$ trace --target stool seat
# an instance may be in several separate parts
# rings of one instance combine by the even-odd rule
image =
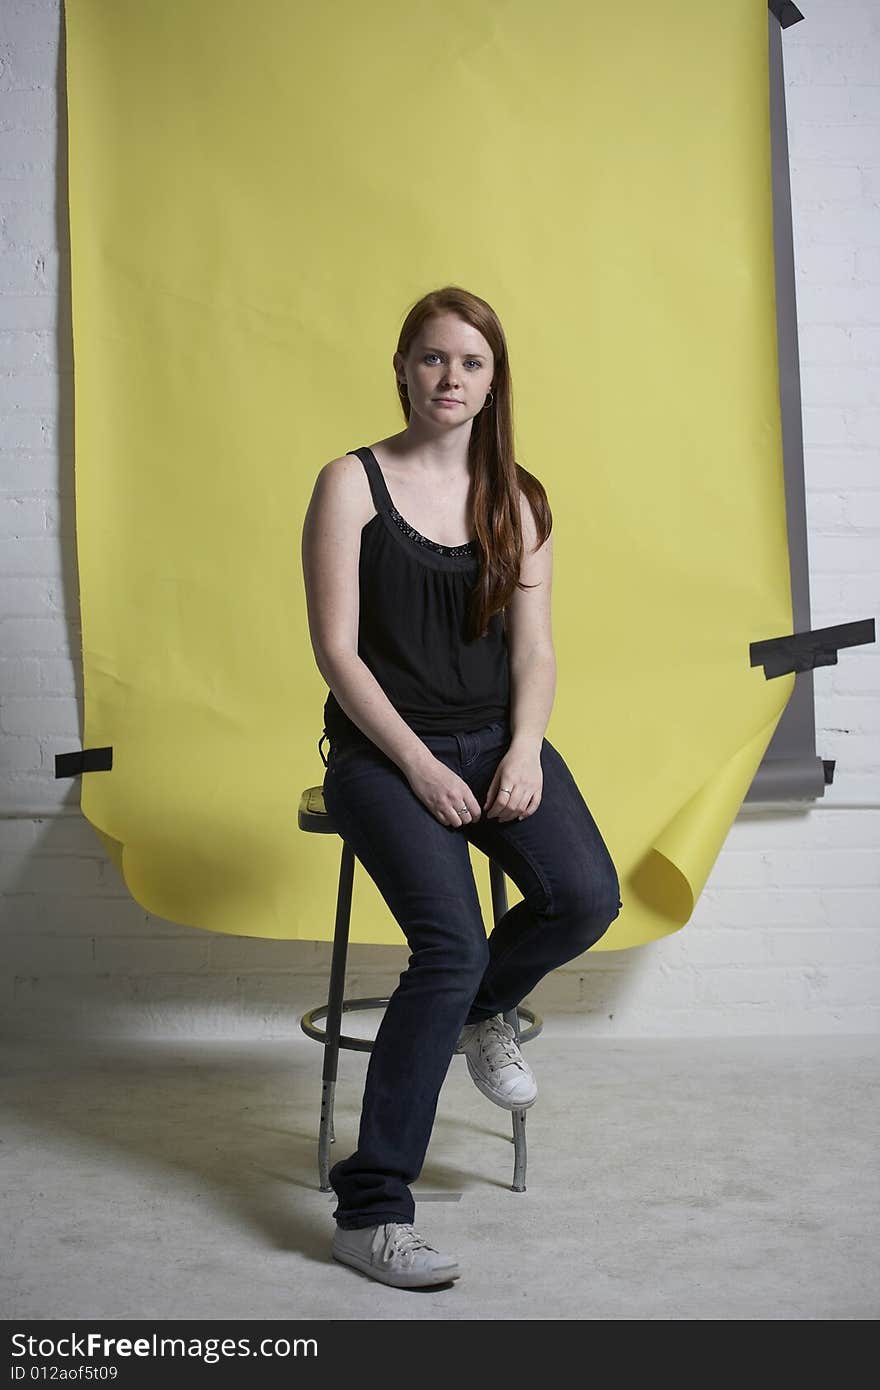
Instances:
[[[302,793],[298,809],[298,828],[312,833],[324,833],[333,834],[337,833],[333,820],[325,806],[322,786],[313,786],[305,789]]]
[[[321,1111],[318,1142],[319,1189],[323,1192],[329,1192],[330,1144],[335,1142],[333,1116],[339,1049],[372,1052],[373,1039],[343,1035],[341,1029],[343,1012],[387,1007],[390,995],[345,999],[344,992],[355,858],[352,848],[342,839],[328,1002],[308,1010],[299,1021],[305,1035],[324,1044]],[[338,834],[332,817],[325,807],[322,786],[304,788],[298,807],[298,827],[307,833]],[[527,1159],[525,1129],[527,1109],[511,1110],[514,1150],[514,1173],[510,1190],[524,1192]],[[537,1013],[520,1004],[504,1013],[503,1018],[512,1026],[520,1046],[539,1035],[543,1028],[543,1021]],[[489,863],[494,923],[498,922],[507,910],[506,880],[501,866],[490,858]],[[519,1025],[521,1016],[531,1024],[524,1032]],[[316,1027],[316,1021],[323,1018],[327,1020],[326,1030]]]

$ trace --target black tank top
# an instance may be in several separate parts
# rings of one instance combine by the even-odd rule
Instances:
[[[376,457],[368,446],[351,451],[362,461],[377,511],[361,532],[359,571],[360,611],[358,653],[403,719],[416,733],[467,731],[509,717],[510,675],[503,613],[493,614],[485,637],[471,639],[467,620],[468,598],[479,572],[479,542],[450,548],[420,535],[395,509]],[[332,741],[364,735],[345,713],[330,690],[324,706],[324,734]]]

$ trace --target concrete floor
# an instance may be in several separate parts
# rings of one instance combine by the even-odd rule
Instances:
[[[262,1042],[5,1043],[3,1148],[4,1257],[0,1286],[0,1317],[7,1319],[330,1319],[875,1319],[880,1311],[880,1244],[877,1093],[880,1039],[869,1037],[592,1040],[555,1036],[551,1020],[526,1051],[541,1091],[527,1118],[527,1192],[513,1193],[510,1117],[475,1090],[461,1055],[452,1059],[424,1169],[415,1186],[417,1228],[438,1248],[459,1258],[464,1272],[456,1283],[416,1292],[389,1288],[330,1258],[334,1196],[317,1189],[316,1140],[320,1094],[321,1045],[306,1038]],[[367,1054],[342,1052],[333,1161],[354,1149]]]

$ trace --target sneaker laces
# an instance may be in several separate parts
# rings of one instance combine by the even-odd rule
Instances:
[[[524,1070],[525,1064],[518,1046],[513,1027],[497,1014],[485,1022],[480,1039],[480,1052],[491,1069],[500,1070],[503,1066],[514,1064]]]
[[[413,1223],[405,1223],[389,1222],[384,1225],[386,1238],[382,1252],[382,1260],[389,1260],[393,1254],[398,1253],[405,1257],[411,1258],[415,1251],[422,1249],[436,1250],[425,1238],[415,1231]]]

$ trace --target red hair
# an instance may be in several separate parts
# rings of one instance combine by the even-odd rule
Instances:
[[[539,480],[515,461],[513,454],[512,388],[506,339],[500,321],[491,306],[479,297],[457,286],[447,286],[427,293],[410,308],[400,331],[397,349],[405,358],[426,321],[440,314],[451,313],[476,328],[488,342],[494,356],[493,397],[472,420],[468,454],[473,470],[474,524],[480,552],[480,569],[471,600],[472,636],[485,636],[491,616],[504,609],[516,587],[528,588],[518,580],[524,552],[520,492],[524,494],[535,518],[539,545],[545,542],[552,529],[552,515],[544,487]],[[411,409],[409,397],[398,393],[405,418],[409,420]]]

